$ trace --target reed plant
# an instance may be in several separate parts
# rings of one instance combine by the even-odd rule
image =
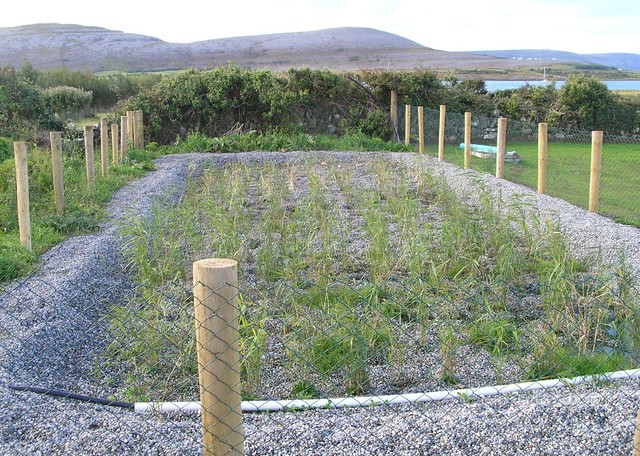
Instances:
[[[412,363],[405,353],[419,353],[436,337],[440,361],[439,380],[447,384],[457,383],[458,348],[483,351],[498,364],[517,363],[528,379],[638,365],[640,344],[638,308],[640,301],[637,285],[622,259],[614,274],[589,262],[570,257],[565,237],[523,197],[508,205],[478,185],[478,199],[472,204],[458,200],[444,180],[426,168],[401,166],[375,156],[365,166],[351,167],[340,162],[307,160],[293,164],[241,164],[230,161],[225,167],[209,169],[188,185],[185,195],[178,202],[155,205],[146,220],[133,220],[123,230],[131,266],[144,284],[188,282],[190,262],[206,256],[230,257],[239,261],[241,277],[252,291],[269,289],[268,295],[242,302],[240,329],[244,394],[254,399],[264,394],[261,378],[269,347],[278,347],[280,359],[294,375],[288,380],[295,394],[364,394],[372,390],[372,371],[402,372],[403,364]],[[167,318],[164,308],[152,303],[160,298],[147,294],[151,310],[131,306],[132,314],[126,318],[121,307],[114,309],[119,320],[145,318],[157,333],[168,335],[146,347],[152,352],[181,337],[161,320]],[[140,355],[146,334],[141,329],[130,350],[117,352],[126,358]],[[176,329],[185,328],[191,315],[183,314]],[[162,364],[160,355],[145,354],[150,363]],[[182,343],[191,346],[192,338],[185,337]],[[160,370],[148,368],[144,375]],[[189,353],[189,347],[174,352]],[[117,337],[128,337],[120,329]]]

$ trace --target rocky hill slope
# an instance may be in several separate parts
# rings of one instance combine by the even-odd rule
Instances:
[[[62,24],[37,24],[18,27],[0,28],[0,66],[10,65],[18,67],[28,61],[34,68],[41,69],[65,67],[71,70],[110,71],[160,71],[180,69],[188,67],[207,68],[232,63],[242,67],[278,70],[301,67],[324,68],[335,70],[357,70],[366,68],[413,69],[419,68],[440,69],[479,69],[516,67],[519,63],[513,60],[480,55],[440,51],[428,48],[400,36],[374,29],[349,27],[306,32],[263,35],[210,40],[186,44],[168,43],[156,38],[96,27]]]

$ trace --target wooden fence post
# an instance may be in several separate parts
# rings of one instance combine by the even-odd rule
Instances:
[[[93,188],[95,184],[94,152],[94,144],[93,125],[86,125],[84,128],[85,157],[86,162],[86,166],[87,182],[89,187]]]
[[[134,117],[133,128],[133,148],[139,150],[143,150],[144,148],[143,118],[143,111],[139,110],[133,112]]]
[[[634,436],[633,443],[632,456],[640,456],[640,409],[639,407],[636,418]]]
[[[101,172],[103,177],[108,175],[108,126],[106,118],[100,118],[100,128],[101,150]]]
[[[404,141],[407,146],[410,144],[411,122],[411,105],[405,105],[405,128]]]
[[[592,142],[591,165],[590,179],[589,202],[589,212],[598,212],[599,195],[601,164],[603,137],[603,131],[592,131]]]
[[[123,162],[126,158],[127,154],[127,140],[128,136],[127,127],[127,116],[121,116],[121,120],[120,151],[120,157]]]
[[[134,129],[135,121],[134,117],[135,115],[135,111],[127,111],[126,114],[127,141],[127,143],[132,149],[134,146]]]
[[[444,160],[445,131],[446,106],[447,105],[440,105],[439,129],[438,157],[439,162]]]
[[[425,154],[425,148],[424,125],[424,106],[418,106],[418,122],[419,144],[419,154]]]
[[[548,138],[548,123],[539,123],[538,130],[538,181],[537,190],[541,194],[546,194],[547,170]]]
[[[119,163],[118,138],[119,134],[118,127],[117,123],[111,123],[111,136],[112,158],[112,162],[113,166],[117,166]]]
[[[62,214],[65,209],[63,176],[62,153],[62,145],[61,132],[50,132],[50,138],[52,158],[52,169],[55,205],[57,214]]]
[[[28,168],[26,145],[23,141],[13,142],[14,148],[15,167],[16,175],[17,199],[17,205],[20,243],[28,250],[32,251],[30,218],[29,199]]]
[[[237,302],[238,291],[237,270],[237,261],[228,259],[203,259],[193,263],[194,295],[197,357],[198,361],[204,455],[244,455],[244,441],[241,410],[239,348],[239,333],[238,324],[239,314]]]
[[[390,99],[391,99],[390,104],[390,113],[393,133],[392,131],[392,142],[399,142],[398,122],[397,99],[397,91],[394,89],[392,89]]]
[[[465,116],[464,139],[464,169],[470,169],[470,153],[471,131],[471,112],[465,112]]]
[[[496,166],[496,177],[502,179],[504,174],[504,160],[506,149],[506,141],[507,119],[501,116],[498,120],[497,143]]]

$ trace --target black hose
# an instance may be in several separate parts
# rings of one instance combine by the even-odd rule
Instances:
[[[94,397],[57,390],[46,388],[23,386],[9,386],[10,389],[18,391],[27,391],[42,394],[79,400],[81,401],[124,408],[134,410],[136,404],[128,402],[116,401]]]

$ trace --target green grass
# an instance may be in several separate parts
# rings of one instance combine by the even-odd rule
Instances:
[[[40,254],[70,235],[85,233],[96,230],[105,217],[104,206],[110,199],[114,191],[133,179],[141,177],[152,166],[151,161],[154,155],[143,151],[131,151],[127,160],[116,168],[112,167],[107,177],[100,176],[99,160],[96,160],[96,179],[94,189],[88,188],[86,179],[85,162],[78,150],[68,153],[63,156],[65,208],[64,213],[58,215],[55,211],[50,153],[45,150],[32,148],[28,151],[30,212],[32,237],[32,253],[25,250],[19,242],[15,188],[15,176],[14,161],[11,157],[0,163],[0,250],[0,282],[23,276],[31,271]]]
[[[114,191],[131,180],[142,176],[147,170],[152,169],[151,161],[159,155],[192,152],[286,151],[297,150],[353,150],[406,151],[411,150],[404,146],[361,135],[338,137],[326,135],[314,137],[309,135],[251,134],[209,138],[199,134],[192,134],[180,140],[175,146],[159,147],[153,143],[149,144],[145,151],[130,150],[127,161],[110,170],[108,177],[100,178],[100,159],[97,151],[95,162],[96,185],[92,190],[87,188],[83,150],[69,142],[65,144],[63,161],[66,210],[64,214],[56,214],[53,201],[53,186],[49,151],[30,147],[28,154],[29,170],[30,204],[33,252],[28,252],[19,244],[15,188],[15,174],[10,139],[0,137],[0,175],[0,282],[23,276],[31,271],[40,254],[70,235],[90,232],[96,229],[104,218],[104,206]]]
[[[620,96],[627,101],[639,107],[640,103],[640,91],[636,90],[615,90],[614,93],[615,94]]]
[[[206,169],[201,178],[190,182],[185,196],[178,205],[155,207],[149,220],[134,220],[125,227],[128,255],[144,289],[164,289],[167,283],[188,288],[192,260],[204,257],[228,257],[239,261],[240,283],[252,284],[244,288],[240,329],[244,397],[261,398],[269,395],[261,387],[261,373],[270,369],[268,347],[279,346],[278,367],[285,365],[292,394],[368,394],[372,386],[371,368],[400,373],[413,362],[405,357],[409,346],[420,346],[435,338],[441,365],[432,367],[444,385],[454,385],[467,366],[459,350],[483,351],[495,361],[496,377],[507,371],[507,363],[520,365],[524,378],[602,372],[602,366],[631,367],[637,365],[640,343],[633,335],[640,324],[637,289],[621,264],[616,284],[612,285],[609,272],[569,257],[565,240],[554,227],[532,213],[532,227],[523,222],[524,203],[515,203],[497,215],[487,194],[474,208],[458,201],[442,180],[421,169],[398,169],[382,157],[361,166],[348,167],[331,161],[270,165],[229,163],[225,168]],[[115,319],[127,321],[145,318],[127,333],[117,332],[117,347],[139,347],[113,351],[114,362],[137,366],[126,390],[147,397],[153,392],[137,390],[133,386],[147,385],[161,392],[184,383],[180,371],[164,366],[171,361],[155,351],[162,347],[166,352],[189,353],[194,340],[166,325],[167,314],[178,328],[187,328],[191,317],[173,303],[168,308],[161,296],[146,295],[135,305],[113,305]],[[183,348],[166,349],[160,342],[146,343],[153,333],[166,334],[163,340],[177,341]],[[603,363],[600,353],[612,353],[612,363]],[[354,179],[357,173],[365,173],[367,185]],[[561,346],[555,357],[545,355]],[[336,191],[345,205],[336,204]]]
[[[640,144],[607,144],[606,139],[603,146],[602,167],[599,206],[599,213],[620,222],[640,227],[640,205],[637,200],[640,187]],[[591,151],[591,144],[570,143],[550,141],[548,145],[547,180],[547,195],[560,198],[582,208],[588,209]],[[537,189],[538,170],[537,143],[507,142],[507,151],[516,151],[523,159],[519,164],[506,163],[504,169],[504,178],[510,181],[522,184],[533,189]],[[456,145],[445,146],[445,160],[463,167],[463,151]],[[483,159],[471,156],[471,168],[481,171],[495,174],[495,160]],[[435,150],[434,145],[430,147],[429,153]]]

